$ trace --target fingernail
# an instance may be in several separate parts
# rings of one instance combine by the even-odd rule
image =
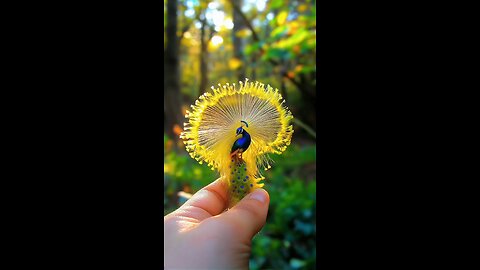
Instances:
[[[250,199],[256,200],[262,203],[265,203],[267,199],[267,197],[266,192],[260,189],[256,189],[258,190],[253,191],[250,196]]]

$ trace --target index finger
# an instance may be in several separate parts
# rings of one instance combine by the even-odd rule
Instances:
[[[224,181],[220,178],[205,187],[201,189],[197,192],[179,208],[176,212],[181,215],[187,217],[191,217],[200,220],[213,216],[217,215],[221,213],[226,209],[227,205],[227,188]]]

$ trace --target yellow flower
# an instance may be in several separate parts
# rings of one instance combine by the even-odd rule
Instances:
[[[294,127],[289,123],[293,117],[290,111],[284,105],[284,101],[278,90],[259,82],[249,82],[247,78],[244,82],[240,82],[239,88],[234,84],[220,85],[216,88],[212,86],[212,91],[204,94],[191,107],[193,111],[187,111],[185,117],[189,120],[184,125],[184,130],[180,136],[183,140],[187,150],[192,158],[196,159],[201,164],[205,162],[214,169],[218,170],[223,178],[230,182],[233,176],[232,161],[244,170],[247,181],[238,187],[247,193],[264,185],[257,182],[263,179],[257,167],[270,168],[268,154],[270,153],[281,154],[290,143]],[[238,156],[242,164],[233,160],[231,155],[232,147],[238,137],[235,131],[241,126],[251,135],[251,142],[247,149]]]

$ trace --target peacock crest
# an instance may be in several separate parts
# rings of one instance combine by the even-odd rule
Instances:
[[[180,136],[184,143],[189,154],[201,164],[205,161],[212,170],[217,170],[224,181],[228,181],[230,204],[230,208],[251,191],[264,185],[260,182],[265,178],[261,175],[259,167],[268,170],[271,162],[268,153],[281,154],[290,143],[293,132],[293,128],[290,123],[293,117],[290,111],[284,105],[285,101],[277,89],[259,82],[249,82],[247,78],[244,82],[239,82],[239,88],[234,84],[219,85],[210,92],[205,93],[196,100],[195,105],[191,105],[192,111],[187,111],[185,116],[188,122],[184,123],[184,130]]]

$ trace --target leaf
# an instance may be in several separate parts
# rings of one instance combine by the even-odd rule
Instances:
[[[284,4],[283,0],[272,0],[270,3],[270,8],[273,9],[278,9],[278,8],[282,7],[283,3]]]
[[[253,52],[258,50],[260,46],[259,43],[252,43],[254,44],[250,44],[246,45],[245,50],[245,54],[248,56],[252,54]]]
[[[274,27],[277,25],[277,17],[274,17],[273,19],[269,21],[269,26],[273,28]]]
[[[269,48],[264,56],[262,60],[266,60],[274,58],[275,59],[284,58],[287,56],[287,52],[284,50],[276,48]]]
[[[297,220],[294,220],[294,230],[296,230],[300,231],[304,234],[306,235],[310,235],[313,234],[315,228],[313,227],[316,226],[312,223],[308,223]]]
[[[182,133],[183,129],[177,124],[175,124],[173,128],[174,135],[175,134],[178,136]]]
[[[295,72],[298,73],[302,71],[303,67],[303,65],[297,65],[295,68]]]
[[[248,29],[245,29],[241,30],[235,33],[236,36],[242,38],[244,38],[250,35],[251,33],[252,32]]]
[[[285,25],[281,25],[283,26],[276,27],[271,33],[271,37],[274,39],[276,39],[283,36],[287,33],[287,26]]]
[[[282,25],[285,24],[288,14],[288,12],[287,11],[284,11],[280,12],[277,16],[277,23],[278,25]]]
[[[297,32],[297,31],[300,27],[300,26],[304,25],[304,23],[300,24],[300,22],[295,20],[296,21],[292,21],[288,23],[289,28],[288,33],[289,34],[293,34]]]
[[[230,69],[235,70],[239,68],[243,63],[240,59],[236,58],[233,58],[229,60],[228,64]]]
[[[290,260],[290,266],[295,269],[297,269],[303,267],[306,263],[305,261],[293,258],[293,259]]]
[[[301,49],[299,45],[295,45],[293,48],[293,52],[296,54],[299,54]]]
[[[300,70],[296,72],[300,74],[303,73],[307,74],[315,71],[316,69],[316,67],[314,66],[303,66],[301,70]]]
[[[309,36],[309,32],[307,30],[303,29],[300,30],[295,33],[295,34],[290,37],[291,41],[295,44],[297,44],[301,42]]]
[[[304,30],[306,29],[301,29],[303,30],[300,30],[296,33],[287,39],[281,41],[277,43],[275,47],[284,49],[288,49],[293,47],[293,46],[298,44],[305,40],[309,35],[308,31]]]
[[[316,38],[311,38],[304,43],[302,43],[302,48],[313,49],[316,47]]]
[[[299,5],[297,9],[299,11],[297,12],[302,12],[306,11],[308,7],[307,6],[306,4],[303,4]]]

